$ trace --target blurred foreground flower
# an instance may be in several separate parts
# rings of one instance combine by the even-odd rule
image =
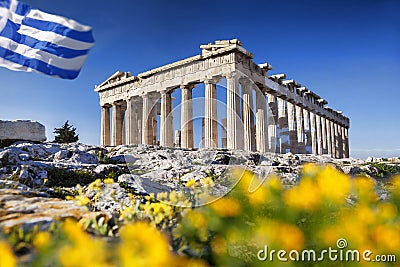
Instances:
[[[275,175],[265,180],[261,180],[250,171],[241,169],[234,171],[232,179],[238,182],[237,186],[224,197],[212,201],[209,205],[193,208],[183,192],[161,193],[145,197],[135,205],[122,209],[118,226],[120,238],[114,237],[111,242],[89,234],[76,222],[68,220],[63,224],[61,234],[53,236],[47,232],[40,232],[32,239],[35,250],[33,266],[40,266],[41,261],[49,265],[74,266],[266,266],[282,266],[283,262],[275,260],[267,263],[259,260],[257,252],[267,246],[271,250],[299,251],[306,250],[324,251],[329,247],[336,249],[338,240],[346,240],[346,248],[361,251],[368,249],[374,254],[393,255],[399,259],[400,235],[400,177],[396,177],[386,184],[391,198],[385,201],[380,201],[376,192],[376,181],[365,177],[350,177],[329,166],[306,164],[303,169],[299,183],[291,187],[285,187]],[[0,266],[16,266],[16,259],[8,243],[0,240]],[[322,262],[306,261],[307,266],[365,266],[365,261],[330,262],[327,256]],[[305,262],[299,261],[288,261],[284,266],[304,266]],[[186,185],[189,191],[203,183],[190,182]],[[393,262],[381,262],[379,266],[392,266]],[[42,260],[55,254],[53,262]],[[209,179],[202,185],[211,185],[213,181]],[[97,189],[99,182],[94,182],[91,186]]]

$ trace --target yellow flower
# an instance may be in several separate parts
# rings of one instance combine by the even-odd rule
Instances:
[[[372,202],[376,202],[378,199],[377,195],[374,190],[374,182],[372,178],[362,177],[357,177],[353,179],[353,189],[358,197],[360,201]]]
[[[391,179],[392,187],[391,186],[390,191],[393,197],[398,199],[399,197],[400,199],[400,175],[397,175]]]
[[[187,219],[194,227],[199,229],[203,228],[207,226],[207,220],[205,216],[201,213],[195,210],[192,210],[186,214],[185,219]]]
[[[211,177],[207,177],[201,180],[201,184],[205,186],[210,186],[214,184],[214,182]]]
[[[391,180],[392,184],[393,184],[393,188],[396,189],[400,189],[400,175],[396,175],[398,176],[394,176]]]
[[[378,248],[382,250],[387,252],[394,253],[398,252],[398,248],[400,247],[400,233],[399,229],[392,226],[386,225],[378,225],[372,232]]]
[[[213,252],[217,254],[223,254],[227,253],[227,243],[225,239],[219,236],[218,236],[214,238],[213,238],[211,242],[211,247]]]
[[[264,203],[267,203],[273,200],[273,196],[272,192],[275,191],[280,191],[282,187],[279,177],[275,176],[273,176],[266,180],[266,184],[264,184],[258,188],[254,191],[248,194],[250,204],[253,205],[257,206]]]
[[[274,175],[270,177],[269,178],[267,181],[267,186],[273,190],[277,191],[281,191],[282,189],[282,185],[281,181],[279,177],[275,175]]]
[[[191,231],[196,234],[199,239],[204,242],[208,240],[208,222],[206,216],[202,213],[196,210],[191,210],[185,214],[183,224],[186,227]],[[181,236],[181,232],[182,228],[180,228],[177,232],[176,230],[177,236]]]
[[[266,188],[264,187],[260,187],[255,191],[250,194],[249,195],[249,203],[252,205],[256,205],[254,206],[267,202],[268,192]]]
[[[240,189],[246,194],[251,193],[258,189],[262,184],[262,183],[255,174],[248,170],[237,168],[234,172],[234,176],[239,177],[240,177],[240,180],[238,184]]]
[[[79,206],[83,206],[87,205],[90,201],[90,199],[84,195],[79,195],[77,196],[76,196],[74,200],[75,200],[75,204]]]
[[[193,187],[195,185],[196,181],[192,179],[188,181],[187,181],[185,185],[187,187]]]
[[[357,221],[361,222],[365,224],[371,224],[375,221],[376,215],[373,211],[369,206],[364,204],[361,204],[357,206],[350,212],[353,213],[356,217]],[[348,221],[349,219],[348,215],[347,217],[343,217],[342,220],[344,220]]]
[[[67,235],[72,242],[79,244],[83,244],[87,242],[90,242],[90,238],[83,230],[80,224],[76,223],[73,219],[68,219],[64,222],[63,226],[63,230]]]
[[[305,239],[303,232],[296,226],[285,222],[279,221],[275,221],[263,220],[258,223],[258,226],[254,234],[254,237],[258,245],[267,245],[275,247],[279,249],[284,249],[288,251],[293,249],[300,250],[304,247]]]
[[[161,192],[157,194],[157,198],[158,200],[162,200],[164,201],[168,199],[168,192]]]
[[[118,247],[118,253],[122,266],[130,267],[133,266],[171,266],[169,262],[171,258],[168,241],[152,226],[144,222],[138,222],[134,224],[125,225],[120,231],[122,242]]]
[[[153,200],[155,198],[154,193],[150,193],[150,194],[145,196],[144,198],[148,201]]]
[[[312,179],[307,177],[301,179],[300,183],[296,186],[284,192],[283,197],[286,204],[291,207],[302,210],[306,210],[310,211],[318,208],[321,202],[321,194],[318,186],[316,186]]]
[[[178,203],[181,196],[179,195],[178,194],[176,191],[171,191],[169,194],[169,200],[170,204],[176,204]]]
[[[380,203],[377,207],[377,213],[378,211],[377,218],[384,222],[394,219],[398,216],[398,211],[396,205],[395,205],[391,203]]]
[[[247,233],[243,231],[244,230],[238,227],[227,227],[226,239],[228,247],[232,244],[242,243],[245,239],[245,236]]]
[[[7,242],[5,241],[0,240],[0,266],[3,267],[13,267],[17,265],[17,260],[14,254],[13,253],[11,248]]]
[[[124,207],[122,211],[121,212],[121,218],[124,220],[132,220],[135,213],[135,208],[133,207]]]
[[[369,241],[369,231],[370,225],[375,221],[375,215],[372,210],[368,206],[364,205],[360,205],[354,208],[347,208],[342,210],[338,215],[338,220],[335,226],[336,232],[339,235],[338,238],[345,238],[351,245],[355,247],[359,247],[362,245],[368,245]]]
[[[320,191],[327,199],[336,204],[344,204],[348,195],[350,191],[351,184],[350,183],[350,178],[346,175],[338,171],[334,168],[330,166],[326,166],[317,174],[316,178]]]
[[[302,166],[302,176],[305,177],[313,177],[320,171],[321,167],[322,166],[312,163],[307,163]]]
[[[210,207],[219,215],[225,217],[231,217],[239,215],[242,210],[242,208],[239,202],[235,199],[227,197],[222,197],[211,204]]]
[[[72,243],[71,245],[66,245],[61,248],[59,252],[59,257],[60,261],[63,266],[71,267],[86,266],[97,266],[101,267],[110,265],[107,262],[106,256],[107,254],[105,249],[104,244],[101,240],[96,240],[91,238],[87,233],[83,231],[80,225],[75,222],[71,220],[67,220],[63,225],[63,229]]]
[[[108,179],[104,179],[104,183],[107,184],[113,184],[114,182],[115,181],[111,178],[106,178]]]
[[[325,245],[330,246],[334,246],[336,243],[338,239],[343,238],[342,235],[341,231],[336,227],[336,225],[334,226],[330,226],[323,229],[321,235],[320,233],[323,242],[324,242]]]
[[[96,179],[94,182],[90,183],[89,188],[92,190],[100,190],[101,188],[101,179]]]
[[[34,237],[33,244],[37,249],[41,249],[46,247],[49,246],[50,238],[51,237],[49,232],[40,232]]]
[[[305,240],[304,236],[302,232],[297,226],[285,223],[279,223],[279,226],[278,231],[280,235],[280,241],[282,244],[283,248],[287,249],[288,250],[295,249],[300,250],[304,245]]]

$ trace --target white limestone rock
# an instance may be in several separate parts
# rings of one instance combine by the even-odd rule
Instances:
[[[148,178],[140,177],[139,175],[127,174],[123,174],[118,177],[118,181],[119,183],[124,182],[131,188],[135,190],[137,193],[142,194],[148,194],[152,193],[156,194],[162,192],[169,192],[175,188],[171,187],[160,183],[159,182],[155,182]]]
[[[55,154],[59,151],[60,151],[60,148],[58,144],[47,144],[43,143],[37,144],[29,142],[19,142],[10,147],[16,147],[30,155],[30,156],[36,160],[52,160]]]
[[[21,161],[27,161],[31,159],[31,155],[26,153],[21,153],[23,154],[19,154],[19,156],[18,156]]]
[[[364,161],[367,162],[381,162],[384,160],[381,158],[373,157],[369,157]]]
[[[192,180],[196,180],[194,181],[200,180],[208,176],[207,175],[207,174],[201,171],[194,171],[186,174],[181,177],[180,178],[181,181],[186,182]]]
[[[133,163],[137,160],[136,159],[133,155],[129,154],[124,154],[120,155],[112,156],[110,159],[115,162],[118,163],[122,164],[127,163]]]
[[[342,169],[342,171],[346,174],[352,175],[356,175],[360,173],[363,170],[359,167],[357,166],[353,166],[349,165],[351,166],[344,166]]]
[[[102,182],[100,185],[101,190],[95,189],[91,189],[90,187],[86,188],[85,194],[88,198],[92,200],[93,204],[95,210],[104,212],[110,215],[117,213],[124,207],[131,206],[131,201],[129,197],[128,192],[124,189],[117,183],[110,184],[106,184]]]
[[[85,151],[80,150],[76,150],[78,151],[75,151],[69,161],[82,164],[98,164],[98,158],[94,155]]]
[[[46,141],[45,126],[35,121],[26,120],[22,120],[8,121],[0,120],[0,140],[12,139],[15,140],[24,140],[38,142]]]
[[[55,161],[59,161],[66,160],[70,158],[72,154],[72,152],[67,150],[61,150],[56,153],[55,154],[53,160]]]
[[[103,177],[107,176],[108,175],[112,172],[114,172],[118,173],[122,171],[122,169],[120,166],[112,164],[100,164],[94,169],[94,173],[95,173]]]

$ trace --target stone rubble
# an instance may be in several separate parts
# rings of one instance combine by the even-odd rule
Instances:
[[[88,211],[87,208],[75,205],[74,201],[67,201],[54,198],[50,198],[47,194],[34,192],[30,192],[14,189],[0,189],[0,229],[6,232],[17,226],[21,226],[26,231],[31,230],[33,226],[38,225],[40,229],[44,230],[49,228],[50,224],[56,221],[60,221],[69,218],[73,218],[77,220],[84,218],[94,218],[98,213]]]
[[[263,154],[241,150],[213,149],[192,149],[170,148],[146,145],[107,147],[92,146],[76,143],[68,144],[17,142],[10,146],[0,149],[0,189],[0,221],[0,227],[8,228],[18,224],[29,225],[34,222],[49,222],[67,217],[79,218],[88,213],[84,208],[75,206],[73,202],[49,197],[57,195],[58,190],[77,191],[76,183],[72,186],[64,186],[65,180],[82,178],[83,191],[93,204],[92,210],[104,212],[111,215],[118,212],[123,206],[132,206],[130,194],[139,196],[182,189],[188,181],[194,180],[201,185],[206,177],[211,177],[215,183],[214,194],[221,194],[229,190],[229,186],[221,182],[227,173],[234,167],[245,167],[264,179],[273,173],[281,177],[283,184],[291,185],[296,183],[300,177],[301,165],[308,162],[333,165],[338,169],[353,176],[362,174],[385,180],[388,170],[400,173],[400,158],[371,158],[364,160],[350,158],[346,159],[335,159],[327,155],[320,156],[300,154]],[[114,183],[101,183],[101,191],[89,187],[88,184],[97,179],[112,178]],[[384,191],[379,191],[380,199],[386,199],[388,194]]]

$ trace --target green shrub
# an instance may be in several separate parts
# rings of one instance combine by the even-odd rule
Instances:
[[[95,180],[95,176],[87,171],[83,170],[76,170],[54,169],[47,169],[48,179],[48,186],[53,187],[59,186],[64,187],[72,187],[78,185],[76,184],[84,185],[88,184],[94,181]]]

